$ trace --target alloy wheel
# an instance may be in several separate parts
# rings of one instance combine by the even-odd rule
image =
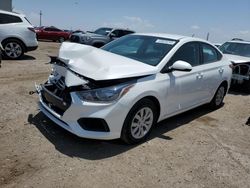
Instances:
[[[140,109],[135,115],[132,121],[131,130],[131,135],[136,139],[140,139],[142,138],[148,133],[152,126],[153,125],[154,117],[153,111],[148,107],[143,107],[145,108]]]
[[[20,46],[21,45],[15,42],[10,42],[6,44],[4,50],[5,50],[5,54],[9,57],[13,59],[15,59],[21,56],[22,54],[22,47]]]
[[[220,87],[217,93],[215,101],[216,105],[219,106],[222,102],[224,98],[225,94],[225,88],[224,87]]]

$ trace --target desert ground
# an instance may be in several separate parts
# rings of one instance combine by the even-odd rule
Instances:
[[[215,111],[210,110],[204,106],[161,122],[155,127],[149,139],[143,143],[131,146],[124,144],[119,140],[109,141],[90,140],[76,137],[59,127],[44,116],[37,107],[38,95],[29,95],[29,92],[34,90],[34,83],[44,83],[51,71],[48,55],[57,55],[60,43],[40,42],[38,50],[26,54],[23,60],[3,60],[0,72],[0,187],[39,187],[43,188],[50,187],[143,187],[188,187],[192,188],[209,187],[236,187],[245,188],[250,187],[250,127],[247,122],[250,115],[250,95],[238,90],[231,90],[225,99],[223,107]]]

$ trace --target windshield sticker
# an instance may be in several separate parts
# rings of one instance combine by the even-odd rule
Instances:
[[[171,40],[157,39],[155,43],[159,43],[164,44],[173,45],[177,42]]]

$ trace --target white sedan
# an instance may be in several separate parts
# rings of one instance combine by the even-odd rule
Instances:
[[[215,108],[219,108],[222,104],[229,87],[232,74],[231,64],[220,51],[211,44],[204,40],[183,36],[163,34],[133,34],[121,38],[106,45],[101,49],[73,43],[63,43],[60,49],[58,57],[52,57],[51,62],[53,66],[52,73],[46,83],[36,86],[40,99],[40,110],[49,118],[57,124],[72,133],[80,137],[95,139],[113,139],[120,138],[128,143],[138,143],[147,137],[156,123],[164,119],[208,103]]]

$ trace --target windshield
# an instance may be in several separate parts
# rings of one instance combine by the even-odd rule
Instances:
[[[250,57],[250,44],[244,43],[228,42],[224,44],[218,48],[225,54],[230,54],[237,55],[241,56]]]
[[[160,63],[160,62],[166,55],[174,46],[177,42],[176,40],[169,39],[156,37],[148,36],[126,35],[128,36],[123,37],[112,42],[102,47],[102,49],[110,52],[130,58],[144,63],[149,65],[156,66]]]
[[[104,35],[106,36],[107,35],[111,32],[112,28],[100,28],[95,31],[94,32],[95,34]]]

